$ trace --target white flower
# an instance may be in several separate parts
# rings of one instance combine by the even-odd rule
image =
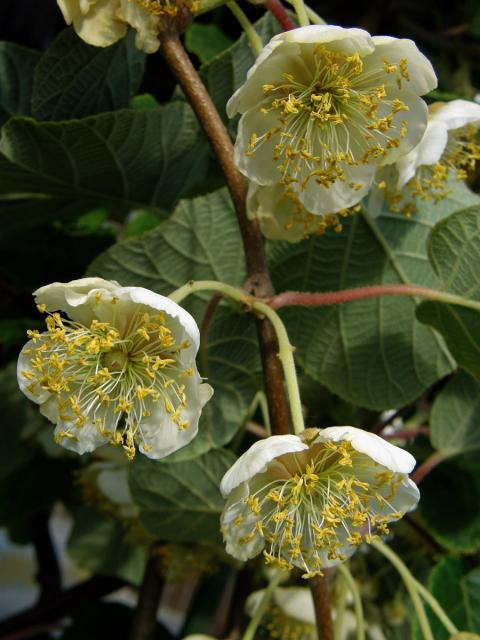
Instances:
[[[227,502],[222,515],[222,530],[228,553],[240,560],[248,560],[263,551],[266,561],[282,568],[298,567],[304,570],[304,577],[309,577],[348,558],[364,540],[368,542],[388,533],[387,523],[398,519],[415,507],[419,499],[418,487],[406,476],[415,466],[415,459],[407,452],[387,442],[378,436],[353,427],[346,426],[307,430],[300,435],[273,436],[256,443],[236,461],[222,479],[221,490]]]
[[[296,640],[317,640],[315,614],[313,600],[310,589],[306,587],[277,587],[273,592],[272,601],[263,615],[261,624],[266,636],[272,638],[296,638]],[[248,596],[245,607],[248,615],[252,617],[257,613],[265,593],[265,589],[253,592]]]
[[[417,174],[417,180],[424,183],[420,185],[416,185],[418,189],[427,193],[429,189],[438,189],[444,187],[450,171],[461,179],[466,179],[466,170],[471,170],[475,168],[476,161],[480,159],[480,146],[475,140],[477,131],[480,126],[480,104],[463,100],[455,100],[447,103],[435,103],[429,106],[429,118],[427,127],[421,142],[405,156],[397,161],[398,179],[397,188],[401,189]],[[418,169],[429,167],[428,171],[421,175]]]
[[[448,196],[453,180],[466,180],[469,173],[474,171],[477,162],[480,158],[480,145],[476,134],[480,126],[480,106],[474,102],[462,100],[455,100],[447,103],[440,102],[429,105],[429,119],[423,138],[417,146],[391,166],[380,169],[376,177],[376,188],[372,189],[367,207],[370,214],[375,216],[381,214],[385,200],[389,210],[411,216],[416,208],[415,197],[436,202]]]
[[[307,212],[294,190],[281,184],[277,184],[269,186],[260,186],[250,181],[247,198],[247,213],[249,218],[258,220],[262,233],[271,240],[285,240],[289,242],[297,242],[313,235],[322,235],[328,227],[333,227],[335,231],[340,232],[343,228],[340,218],[357,213],[360,209],[360,204],[348,209],[342,210],[334,214],[320,215]]]
[[[231,118],[237,112],[242,113],[235,148],[235,159],[240,170],[253,181],[262,186],[280,183],[293,187],[307,211],[318,214],[334,213],[358,203],[370,187],[377,167],[394,162],[418,144],[426,127],[427,107],[419,96],[435,88],[437,81],[430,62],[420,53],[412,41],[383,36],[371,37],[366,31],[329,25],[311,25],[279,34],[266,46],[249,72],[246,81],[229,100],[226,110]]]
[[[57,443],[80,454],[92,451],[106,442],[122,446],[129,457],[134,457],[136,447],[150,458],[161,458],[186,445],[195,437],[202,408],[214,392],[209,385],[201,382],[194,360],[199,346],[199,332],[194,318],[170,299],[140,287],[121,287],[118,283],[96,278],[85,278],[67,283],[54,283],[38,289],[34,294],[40,311],[47,312],[45,332],[29,331],[30,340],[21,351],[17,367],[17,375],[20,388],[27,397],[39,405],[41,413],[56,425],[55,438]]]
[[[109,46],[125,36],[129,25],[136,30],[136,47],[148,53],[153,53],[158,50],[160,43],[158,37],[159,16],[165,13],[172,15],[176,10],[169,0],[160,1],[156,0],[56,0],[68,25],[72,24],[79,37],[89,44],[102,47]]]

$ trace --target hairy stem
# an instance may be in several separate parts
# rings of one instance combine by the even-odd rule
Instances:
[[[238,4],[233,0],[231,0],[225,3],[228,8],[235,17],[239,23],[246,35],[252,49],[255,54],[258,55],[262,49],[263,45],[261,40],[253,25]]]
[[[403,581],[414,607],[423,636],[424,640],[434,640],[434,639],[423,604],[417,590],[415,579],[398,555],[389,547],[383,543],[376,541],[372,541],[372,546],[389,560],[398,572]]]
[[[276,309],[286,306],[320,306],[338,304],[359,300],[388,296],[396,296],[417,297],[439,302],[457,305],[480,311],[480,302],[442,291],[414,285],[394,284],[390,285],[376,285],[340,291],[328,292],[319,292],[313,293],[288,291],[272,297],[269,305]]]
[[[265,0],[264,3],[265,8],[270,11],[285,32],[295,28],[295,25],[286,11],[281,1],[282,0]]]
[[[163,585],[163,581],[158,571],[156,557],[151,556],[147,562],[143,579],[138,596],[138,603],[135,611],[129,636],[129,640],[150,640],[153,636],[156,624],[156,616]]]
[[[188,99],[209,141],[225,177],[232,199],[241,233],[247,267],[248,277],[248,292],[263,297],[272,296],[274,292],[266,260],[262,235],[257,221],[248,219],[246,212],[246,185],[243,177],[236,168],[233,158],[233,146],[226,128],[207,91],[183,47],[177,33],[166,32],[161,35],[161,52]],[[277,434],[289,433],[288,408],[283,388],[282,367],[276,355],[277,350],[274,331],[270,323],[264,320],[258,320],[257,324],[264,377],[265,390],[269,406],[273,432]]]
[[[305,5],[305,10],[308,17],[311,23],[319,25],[323,25],[327,22],[322,18],[312,9],[307,5]],[[290,3],[289,4],[293,6],[294,4],[294,0],[286,0]]]

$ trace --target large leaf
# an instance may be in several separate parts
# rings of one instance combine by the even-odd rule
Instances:
[[[39,52],[7,42],[0,42],[0,127],[10,116],[19,115],[31,115],[31,98],[34,68],[40,58]]]
[[[135,45],[135,36],[132,29],[128,35],[109,47],[96,47],[87,44],[76,35],[73,29],[65,29],[57,38],[44,54],[35,70],[32,98],[32,113],[37,119],[54,120],[72,119],[129,106],[131,99],[138,87],[142,78],[146,56]]]
[[[480,448],[480,384],[466,373],[460,372],[452,378],[437,396],[433,405],[430,418],[430,438],[432,445],[446,457],[457,455],[461,453],[470,453]]]
[[[244,262],[238,228],[230,199],[225,189],[210,194],[181,202],[172,216],[160,226],[142,236],[113,246],[93,262],[87,273],[119,281],[122,285],[143,286],[166,296],[189,280],[213,279],[224,281],[234,285],[241,285],[245,278]],[[194,457],[214,447],[219,447],[229,442],[247,417],[251,403],[260,385],[260,368],[255,330],[252,320],[233,313],[218,313],[208,332],[206,343],[202,344],[199,359],[199,369],[216,391],[202,413],[198,436],[186,447],[173,454],[169,459],[180,460]],[[204,292],[198,296],[190,296],[181,304],[192,313],[200,324],[211,293]]]
[[[218,486],[223,476],[236,459],[230,451],[217,449],[187,462],[167,463],[160,463],[144,458],[136,460],[130,470],[130,484],[134,500],[141,510],[140,520],[149,532],[160,540],[179,542],[220,541],[219,517],[224,505]]]
[[[146,556],[145,549],[140,546],[135,546],[127,542],[125,529],[121,523],[110,517],[104,516],[88,508],[80,508],[74,514],[74,525],[68,543],[68,552],[71,557],[79,566],[92,572],[104,575],[115,575],[135,584],[140,583],[143,575]]]
[[[475,569],[465,574],[462,559],[445,555],[432,570],[429,579],[429,589],[436,598],[444,610],[460,631],[480,632],[480,569]],[[435,640],[449,640],[451,637],[427,604],[427,613]],[[415,624],[414,640],[423,640],[419,627]]]
[[[293,344],[297,347],[298,360],[308,374],[342,397],[358,405],[375,409],[398,407],[415,399],[423,390],[452,369],[453,362],[440,337],[417,321],[415,316],[416,300],[403,298],[384,297],[340,305],[311,309],[297,308],[283,312]],[[478,198],[462,185],[457,185],[452,195],[438,205],[419,204],[417,212],[410,218],[385,212],[373,219],[366,213],[345,220],[342,233],[330,233],[295,244],[277,243],[270,246],[271,264],[277,290],[330,291],[384,283],[412,283],[435,287],[440,284],[427,259],[426,243],[430,230],[436,221]]]
[[[3,128],[0,143],[0,193],[24,197],[52,198],[52,210],[56,208],[56,201],[83,202],[86,209],[105,203],[119,211],[135,208],[147,208],[163,213],[204,176],[207,148],[194,115],[189,106],[182,103],[171,103],[164,107],[147,110],[123,110],[79,120],[56,123],[38,123],[28,118],[13,118]]]
[[[219,280],[234,285],[241,285],[246,277],[240,234],[231,201],[226,188],[207,195],[180,202],[172,216],[160,226],[140,237],[117,244],[98,257],[89,268],[88,274],[118,280],[122,285],[143,286],[166,296],[190,280]],[[200,320],[211,293],[203,292],[186,299],[183,305]]]
[[[439,465],[428,474],[422,482],[422,499],[420,503],[420,512],[425,526],[432,536],[445,547],[455,552],[472,553],[480,548],[480,513],[478,507],[480,503],[480,466],[474,461],[464,456],[448,460]]]
[[[480,300],[480,206],[476,206],[458,211],[436,225],[432,233],[429,245],[429,258],[445,290],[475,300]],[[452,354],[460,365],[476,377],[480,379],[480,314],[474,310],[435,302],[423,302],[418,309],[418,319],[432,326],[443,335]]]

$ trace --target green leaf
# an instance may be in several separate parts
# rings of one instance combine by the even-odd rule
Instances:
[[[134,584],[138,584],[142,581],[146,558],[146,553],[144,548],[140,546],[133,546],[126,541],[126,531],[121,523],[109,517],[104,517],[98,513],[88,508],[80,508],[74,514],[74,525],[68,543],[68,552],[72,559],[81,567],[94,573],[118,576]]]
[[[217,109],[224,120],[228,121],[225,109],[227,102],[237,88],[245,81],[247,73],[254,63],[256,57],[249,44],[246,35],[242,34],[237,42],[201,67],[200,72],[202,78]],[[281,32],[281,28],[273,15],[267,12],[262,18],[255,23],[255,27],[263,43],[267,44],[274,35]],[[236,120],[231,123],[231,131],[234,132],[236,127]]]
[[[360,406],[375,409],[386,409],[401,406],[413,400],[433,383],[452,369],[453,362],[440,337],[417,321],[415,315],[416,301],[406,298],[384,297],[310,309],[296,308],[282,311],[300,364],[306,373],[343,398]],[[427,259],[426,243],[429,232],[437,220],[460,208],[464,201],[479,201],[463,184],[458,184],[450,197],[439,204],[419,203],[417,212],[410,218],[385,212],[373,220],[367,213],[345,219],[342,233],[329,232],[297,244],[270,243],[270,262],[277,291],[332,291],[384,283],[412,283],[435,287],[438,281]]]
[[[205,169],[207,148],[194,115],[189,106],[183,103],[171,103],[163,107],[144,111],[136,110],[123,110],[79,120],[57,123],[40,123],[24,118],[13,118],[3,127],[0,146],[0,194],[16,194],[20,197],[41,197],[41,212],[32,213],[44,220],[45,200],[50,198],[52,211],[67,206],[68,201],[75,207],[82,203],[84,210],[107,204],[118,211],[140,208],[147,208],[163,214],[165,210],[173,206],[182,195],[203,179]],[[8,218],[7,207],[2,216]],[[25,210],[21,218],[29,217]]]
[[[181,201],[170,218],[154,229],[140,237],[125,241],[113,246],[97,258],[88,269],[88,275],[98,275],[107,279],[115,279],[125,286],[143,286],[163,295],[167,295],[190,280],[218,280],[239,286],[244,282],[246,275],[240,235],[231,200],[225,188],[207,195]],[[200,322],[211,293],[204,292],[188,297],[183,304]]]
[[[432,407],[430,418],[430,439],[433,447],[441,452],[446,457],[457,455],[464,452],[470,453],[480,448],[480,384],[465,372],[458,372],[447,384],[437,396]]]
[[[10,116],[31,114],[31,98],[34,69],[40,58],[41,53],[9,42],[0,42],[0,127]]]
[[[465,573],[462,560],[456,557],[444,556],[432,570],[429,579],[429,589],[438,601],[457,628],[461,631],[480,632],[480,569],[478,569]],[[449,640],[451,637],[427,604],[427,613],[435,640]],[[414,635],[414,640],[424,640],[416,623]]]
[[[480,206],[475,206],[454,213],[436,225],[432,232],[429,244],[429,257],[444,290],[475,300],[480,300]],[[480,314],[474,310],[435,302],[425,301],[418,307],[417,316],[420,321],[433,327],[443,336],[452,354],[459,364],[474,376],[480,379]]]
[[[188,51],[196,55],[202,63],[207,62],[227,48],[232,45],[232,40],[215,24],[208,24],[197,22],[193,22],[185,32],[185,46]]]
[[[135,33],[131,29],[128,35],[109,47],[97,47],[86,44],[71,28],[62,31],[53,43],[43,55],[35,70],[32,98],[32,110],[35,117],[40,120],[66,120],[118,109],[129,106],[132,97],[139,86],[143,75],[146,56],[135,47]]]
[[[480,501],[480,466],[462,457],[448,460],[435,468],[422,481],[422,498],[420,504],[420,513],[425,525],[430,533],[440,544],[449,549],[456,552],[470,553],[480,548],[480,514],[478,508]]]
[[[219,489],[220,480],[236,459],[230,451],[217,449],[187,462],[167,463],[160,463],[144,458],[135,460],[130,472],[130,484],[134,500],[141,510],[140,519],[145,528],[154,536],[165,541],[191,542],[220,541],[219,518],[224,505]]]

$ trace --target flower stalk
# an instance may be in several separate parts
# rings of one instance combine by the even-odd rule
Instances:
[[[283,368],[285,383],[289,399],[293,427],[296,434],[300,434],[305,428],[296,370],[293,355],[294,349],[290,343],[286,329],[278,314],[267,304],[228,284],[214,281],[191,281],[170,294],[170,298],[177,303],[181,301],[187,296],[199,291],[216,291],[233,300],[245,305],[253,311],[269,320],[275,331],[279,348],[278,356]]]
[[[253,25],[239,5],[234,0],[230,0],[225,4],[235,17],[244,31],[252,49],[256,56],[259,54],[263,47],[262,42]]]
[[[346,564],[341,564],[337,567],[340,574],[341,574],[348,586],[353,598],[353,602],[356,621],[356,640],[365,640],[365,624],[360,592],[356,583],[351,573]]]

